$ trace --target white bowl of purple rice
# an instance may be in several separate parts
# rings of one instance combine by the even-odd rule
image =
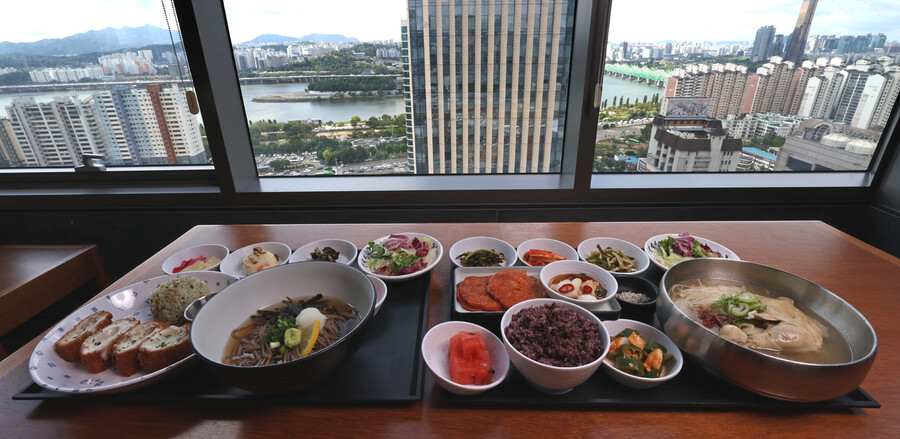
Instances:
[[[507,310],[501,318],[501,336],[511,362],[517,371],[523,375],[531,386],[542,392],[550,394],[563,394],[588,380],[600,366],[609,348],[609,334],[597,316],[580,306],[557,299],[533,299],[518,303]],[[552,326],[556,328],[552,333],[540,329]]]

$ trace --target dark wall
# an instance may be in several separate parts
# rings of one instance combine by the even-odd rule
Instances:
[[[865,220],[858,213],[867,211],[869,204],[862,202],[858,204],[851,203],[792,205],[750,204],[732,207],[682,204],[676,205],[585,206],[505,206],[501,208],[482,207],[369,209],[303,208],[270,208],[192,209],[181,207],[145,209],[125,208],[47,210],[43,209],[16,209],[0,213],[4,227],[0,228],[0,242],[7,244],[71,244],[92,243],[98,245],[111,278],[117,279],[151,256],[192,227],[199,224],[294,224],[426,222],[533,222],[556,221],[672,221],[717,220],[821,220],[852,235],[857,235]]]

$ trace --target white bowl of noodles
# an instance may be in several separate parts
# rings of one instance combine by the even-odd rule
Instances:
[[[346,362],[355,352],[362,340],[365,330],[375,311],[376,297],[374,285],[362,272],[351,266],[320,261],[310,261],[276,266],[247,277],[225,288],[206,303],[194,319],[191,329],[191,342],[196,353],[218,376],[233,385],[253,392],[268,393],[293,391],[312,385]],[[252,318],[259,310],[281,305],[286,298],[296,301],[313,299],[318,294],[322,294],[328,305],[339,309],[345,313],[332,312],[325,308],[321,308],[327,319],[319,328],[317,340],[330,341],[324,347],[317,343],[311,352],[299,355],[287,353],[273,354],[281,346],[268,346],[268,353],[241,346],[240,338],[252,338],[258,322]],[[339,322],[337,332],[328,329],[333,318]],[[261,345],[251,340],[250,345]],[[249,355],[252,361],[245,361]]]

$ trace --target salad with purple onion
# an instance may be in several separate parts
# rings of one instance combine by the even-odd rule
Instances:
[[[668,268],[673,266],[678,263],[687,260],[697,258],[723,258],[722,254],[713,250],[706,244],[701,243],[696,238],[686,233],[684,233],[676,237],[671,236],[658,242],[657,245],[657,251],[653,254],[653,258],[662,265]]]
[[[365,265],[368,270],[375,274],[389,276],[396,276],[414,273],[423,269],[433,262],[436,255],[435,244],[432,240],[424,237],[414,237],[410,239],[407,235],[393,234],[379,243],[369,242],[363,251],[366,255]]]

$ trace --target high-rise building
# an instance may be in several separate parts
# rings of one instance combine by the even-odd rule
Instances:
[[[13,135],[21,150],[24,166],[47,167],[71,167],[81,163],[81,155],[86,153],[103,155],[105,165],[207,164],[208,160],[195,116],[190,114],[183,91],[176,85],[166,88],[159,85],[149,85],[142,88],[116,87],[108,91],[98,92],[83,101],[72,97],[58,97],[49,103],[37,103],[32,99],[15,99],[7,108]]]
[[[25,166],[48,167],[71,167],[81,164],[81,154],[96,154],[105,155],[108,146],[99,126],[99,119],[90,100],[82,101],[75,97],[57,97],[50,103],[36,103],[33,98],[16,98],[6,108],[15,137],[23,153]]]
[[[797,22],[793,31],[790,35],[785,49],[784,60],[793,62],[798,65],[802,62],[813,17],[818,0],[803,0],[801,6]]]
[[[24,156],[13,133],[12,127],[8,118],[0,118],[0,167],[20,167],[24,166]]]
[[[409,171],[419,174],[501,173],[547,173],[560,171],[574,16],[575,0],[548,0],[541,2],[505,2],[490,0],[410,0],[404,40],[409,42],[408,105],[411,109],[408,123]]]
[[[769,59],[771,55],[775,34],[775,27],[771,25],[760,27],[757,32],[750,57],[753,62]]]

